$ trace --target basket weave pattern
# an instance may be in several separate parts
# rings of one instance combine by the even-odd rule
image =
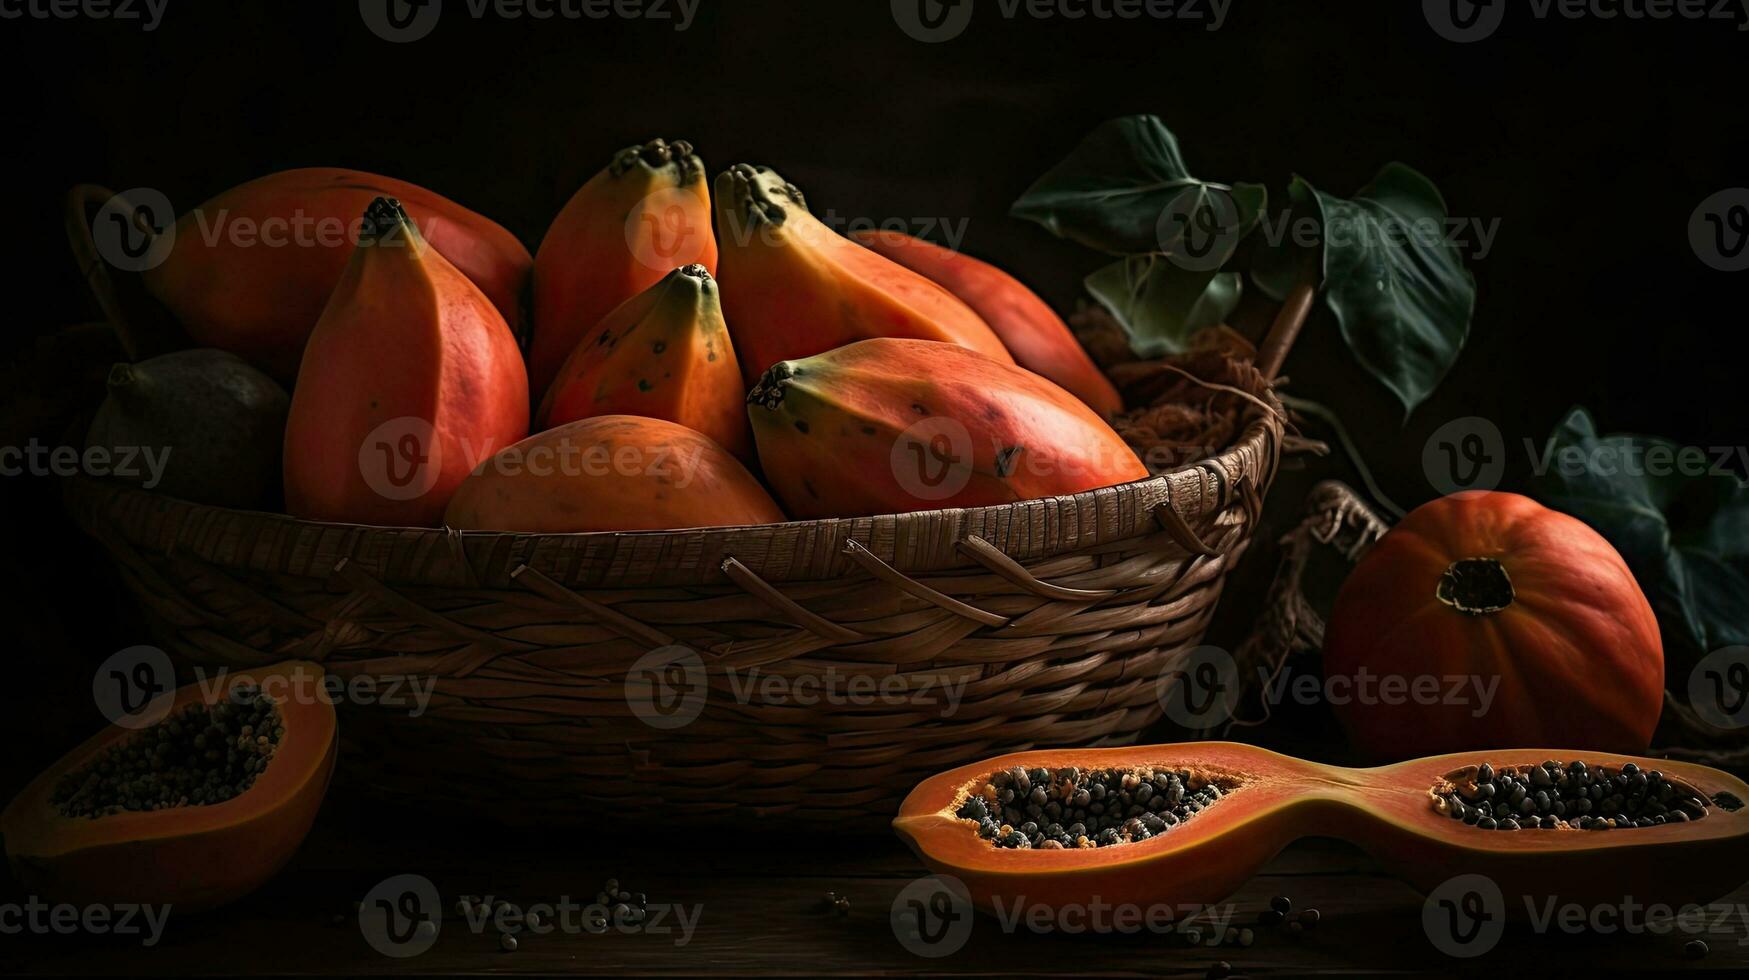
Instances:
[[[868,829],[887,822],[903,794],[925,775],[984,756],[1048,745],[1126,745],[1161,716],[1161,679],[1202,636],[1229,570],[1252,536],[1283,439],[1279,417],[1253,411],[1238,442],[1206,461],[1136,484],[1002,506],[741,528],[614,534],[538,535],[332,525],[197,505],[94,479],[70,480],[66,500],[76,520],[108,550],[179,669],[253,666],[293,657],[316,660],[341,679],[410,676],[436,682],[427,711],[342,703],[343,780],[400,799],[525,822],[562,823],[604,815],[782,828],[821,824]],[[642,669],[657,649],[689,659],[693,721],[675,728],[652,727],[638,710],[653,690]],[[1265,384],[1245,385],[1274,405]]]

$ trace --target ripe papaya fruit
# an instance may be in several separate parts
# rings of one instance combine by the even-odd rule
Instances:
[[[392,198],[378,198],[368,207],[358,246],[306,346],[290,408],[284,454],[285,501],[289,514],[308,519],[382,525],[432,526],[440,520],[450,495],[478,462],[527,434],[529,412],[526,377],[518,348],[504,318],[480,290],[426,242],[401,205]]]
[[[265,176],[225,191],[178,219],[174,244],[164,262],[142,274],[149,292],[170,309],[196,344],[234,352],[286,384],[295,376],[307,340],[347,265],[358,235],[358,217],[378,196],[398,199],[435,249],[475,284],[519,335],[523,328],[522,297],[534,262],[526,248],[508,230],[446,198],[405,181],[345,168],[300,168]]]
[[[745,387],[720,307],[717,284],[703,265],[689,265],[672,271],[667,277],[615,309],[578,345],[547,392],[538,416],[540,430],[594,415],[620,414],[644,416],[676,422],[705,434],[741,459],[751,459],[751,439],[745,407]]]
[[[271,878],[291,857],[311,828],[326,792],[336,759],[336,717],[318,664],[293,661],[255,670],[235,671],[164,694],[138,714],[93,736],[34,779],[0,814],[0,830],[14,875],[33,893],[58,903],[172,905],[178,913],[212,908],[244,896]],[[216,763],[191,741],[215,724],[236,739],[244,723],[263,721],[248,754],[238,752]],[[135,746],[157,750],[146,754],[129,754]],[[136,774],[128,769],[147,762]]]
[[[545,533],[654,530],[780,523],[786,519],[776,503],[742,464],[706,435],[669,421],[625,415],[603,415],[567,423],[524,439],[481,464],[455,492],[445,515],[445,525],[458,529]]]
[[[798,518],[861,516],[939,508],[985,506],[1078,492],[1148,478],[1147,468],[1111,427],[1079,399],[1036,374],[957,345],[922,340],[879,337],[771,367],[747,397],[762,470],[791,515]]]
[[[1111,418],[1123,410],[1122,400],[1116,388],[1091,359],[1066,324],[1044,300],[1007,272],[970,256],[900,232],[871,229],[852,232],[852,239],[944,287],[972,308],[992,328],[1018,364],[1054,382],[1080,398],[1103,417]]]
[[[998,913],[1019,901],[1049,909],[1125,906],[1200,910],[1223,902],[1287,844],[1307,835],[1344,839],[1373,854],[1387,870],[1427,894],[1457,875],[1483,875],[1498,887],[1505,906],[1490,913],[1523,918],[1545,912],[1550,901],[1592,908],[1629,902],[1675,908],[1714,901],[1749,880],[1749,787],[1732,775],[1701,765],[1572,749],[1503,749],[1423,758],[1373,770],[1319,765],[1242,744],[1209,742],[1102,749],[1037,750],[1002,756],[941,773],[919,784],[902,803],[894,828],[932,871],[962,881],[975,907]],[[1631,789],[1609,791],[1621,807],[1652,816],[1601,819],[1563,804],[1563,814],[1532,817],[1578,797],[1579,784],[1616,786],[1617,775]],[[1017,790],[1042,787],[1061,813],[1035,821]],[[1483,809],[1527,811],[1523,828],[1504,815],[1488,830],[1476,815]],[[1541,796],[1482,793],[1483,787],[1537,787]],[[1012,820],[1016,815],[1041,827],[1036,832]],[[1097,812],[1083,801],[1098,795]]]
[[[936,283],[847,239],[811,215],[799,189],[768,168],[739,164],[720,175],[715,185],[722,253],[723,307],[748,384],[778,361],[808,357],[860,340],[877,337],[900,337],[956,343],[1007,364],[1014,360],[989,326],[973,310]]]
[[[1392,684],[1407,690],[1465,682],[1491,693],[1489,699],[1352,697],[1332,704],[1353,745],[1368,757],[1385,762],[1413,755],[1529,743],[1577,745],[1611,751],[1644,752],[1664,708],[1664,652],[1655,613],[1623,558],[1608,541],[1582,522],[1515,493],[1473,491],[1442,497],[1416,508],[1364,555],[1339,591],[1326,632],[1323,659],[1326,675],[1379,685]]]
[[[703,163],[688,142],[657,139],[616,152],[610,163],[577,191],[553,221],[540,244],[534,260],[534,332],[528,358],[531,391],[544,393],[569,355],[609,312],[662,279],[675,267],[697,264],[716,274],[717,244],[711,230],[711,207]]]

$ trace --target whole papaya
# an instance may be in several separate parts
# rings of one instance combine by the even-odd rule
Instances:
[[[751,438],[744,406],[745,388],[719,304],[717,284],[701,264],[678,268],[658,283],[621,305],[582,340],[560,371],[537,416],[542,429],[591,416],[611,414],[639,415],[676,422],[705,434],[742,459],[751,459]]]
[[[670,421],[623,415],[607,415],[581,419],[528,437],[482,463],[454,493],[444,519],[447,526],[459,529],[554,533],[652,530],[779,523],[786,519],[776,503],[744,466],[707,436]]]
[[[1079,399],[1040,376],[954,344],[882,337],[855,343],[811,358],[781,362],[769,369],[747,398],[762,469],[788,512],[795,518],[850,517],[941,508],[986,506],[1083,491],[1148,478],[1148,470],[1114,430]]]
[[[401,205],[392,198],[377,198],[367,209],[357,248],[306,346],[291,404],[283,457],[287,512],[306,519],[395,526],[433,526],[440,520],[450,495],[479,461],[527,434],[528,388],[520,355],[507,323],[486,296],[426,242]]]
[[[488,297],[512,328],[521,332],[521,299],[534,261],[520,241],[503,227],[435,193],[405,181],[345,168],[300,168],[265,176],[225,191],[178,219],[174,243],[165,261],[142,275],[149,292],[170,309],[196,343],[236,353],[284,383],[295,376],[306,342],[348,264],[358,233],[359,217],[377,197],[394,197],[420,226],[429,243]]]
[[[860,340],[877,337],[900,337],[956,343],[1007,364],[1014,360],[989,326],[969,307],[936,283],[843,237],[810,214],[801,192],[768,168],[740,164],[718,177],[716,192],[722,255],[723,307],[749,385],[779,360],[809,357]]]
[[[657,139],[616,152],[611,162],[578,190],[553,221],[538,248],[534,262],[534,332],[528,359],[531,391],[544,393],[569,355],[609,312],[662,279],[676,267],[698,263],[715,274],[718,248],[711,230],[709,187],[702,162],[688,142]]]
[[[881,230],[862,230],[851,233],[857,242],[941,285],[970,306],[992,328],[1018,364],[1064,387],[1107,419],[1123,411],[1122,399],[1115,387],[1087,354],[1066,324],[1044,300],[1007,272],[963,253],[900,232]]]

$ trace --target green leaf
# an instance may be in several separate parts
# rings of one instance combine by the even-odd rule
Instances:
[[[1236,272],[1208,276],[1181,268],[1162,255],[1144,255],[1127,258],[1097,270],[1086,278],[1085,285],[1090,294],[1114,316],[1129,338],[1131,348],[1139,357],[1152,358],[1185,351],[1197,330],[1221,325],[1238,305],[1242,289],[1242,277]]]
[[[1311,184],[1296,174],[1289,183],[1286,208],[1272,220],[1266,215],[1260,218],[1261,234],[1251,239],[1256,245],[1252,252],[1250,266],[1251,278],[1262,294],[1275,302],[1284,302],[1289,294],[1303,279],[1310,278],[1322,286],[1322,255],[1316,241],[1301,241],[1298,232],[1306,221],[1321,226],[1321,212],[1316,193]],[[1313,237],[1321,240],[1321,231]]]
[[[1114,118],[1098,127],[1059,164],[1036,181],[1011,208],[1011,215],[1038,223],[1059,236],[1111,254],[1162,253],[1182,260],[1181,265],[1213,273],[1230,258],[1239,241],[1250,231],[1267,202],[1267,189],[1257,184],[1222,185],[1192,178],[1173,134],[1152,114]]]
[[[1630,435],[1598,436],[1591,415],[1577,407],[1555,428],[1537,465],[1534,494],[1550,506],[1579,518],[1603,535],[1621,553],[1657,612],[1669,657],[1687,664],[1720,647],[1749,644],[1749,488],[1718,464],[1712,453],[1694,446],[1685,449],[1662,439]]]
[[[1266,294],[1280,298],[1294,283],[1311,246],[1321,252],[1322,298],[1335,315],[1344,339],[1360,363],[1395,394],[1409,413],[1425,399],[1450,370],[1467,339],[1476,302],[1475,278],[1464,266],[1460,247],[1447,235],[1447,207],[1436,187],[1424,176],[1401,163],[1391,163],[1350,201],[1320,192],[1302,178],[1295,178],[1288,194],[1295,220],[1309,216],[1317,222],[1314,247],[1293,223],[1269,231],[1269,257],[1255,266],[1252,275]]]

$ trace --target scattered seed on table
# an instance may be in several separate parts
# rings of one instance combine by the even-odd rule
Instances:
[[[1684,955],[1690,959],[1701,959],[1708,955],[1710,948],[1705,941],[1698,939],[1687,941],[1683,948]]]
[[[1260,912],[1258,918],[1258,924],[1266,926],[1274,926],[1279,924],[1284,921],[1284,915],[1280,912],[1273,909],[1267,909]]]
[[[416,929],[417,934],[422,938],[434,938],[437,934],[437,924],[429,919],[425,919],[420,922]]]
[[[1270,908],[1285,917],[1292,912],[1292,900],[1285,896],[1277,895],[1270,900]]]
[[[519,944],[516,938],[509,933],[501,933],[499,942],[501,949],[507,952],[515,952],[518,948]]]
[[[1202,933],[1200,929],[1195,927],[1187,927],[1178,931],[1188,945],[1200,945],[1202,940]]]
[[[1223,980],[1232,974],[1232,965],[1226,961],[1218,961],[1210,966],[1206,975],[1211,980]]]
[[[1290,933],[1297,936],[1303,934],[1305,930],[1304,924],[1298,919],[1288,923],[1288,929]]]
[[[1249,947],[1253,945],[1255,937],[1254,931],[1250,928],[1241,928],[1239,931],[1239,944],[1243,947]]]
[[[1306,928],[1310,929],[1316,927],[1319,923],[1321,919],[1321,912],[1316,908],[1307,908],[1300,913],[1298,921]]]

